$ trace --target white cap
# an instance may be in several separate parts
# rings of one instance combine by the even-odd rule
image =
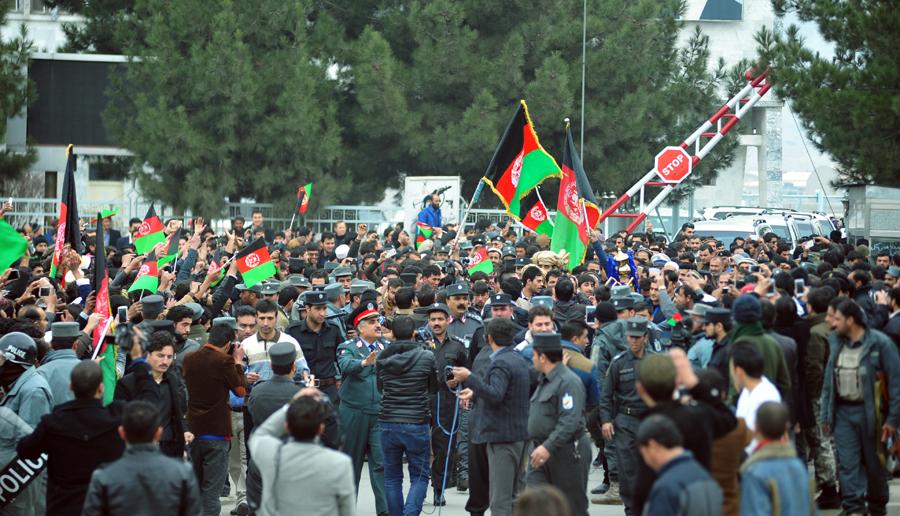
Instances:
[[[335,248],[335,254],[338,260],[342,260],[346,258],[350,250],[349,246],[345,244],[341,244]]]

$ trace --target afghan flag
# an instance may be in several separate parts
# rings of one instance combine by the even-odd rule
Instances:
[[[153,294],[157,292],[159,284],[157,259],[154,252],[150,252],[142,264],[137,276],[128,291],[129,293],[138,290],[145,290]]]
[[[476,250],[475,255],[471,257],[470,263],[467,270],[469,275],[479,271],[489,274],[494,272],[493,262],[489,259],[486,247],[482,246],[478,246]]]
[[[146,214],[140,227],[135,235],[134,241],[135,249],[138,254],[145,254],[152,250],[154,246],[166,240],[163,223],[157,215],[152,203]]]
[[[272,261],[264,238],[258,238],[258,239],[235,255],[236,264],[242,276],[243,282],[247,287],[251,287],[275,275],[276,269]]]
[[[589,231],[584,201],[578,187],[577,178],[575,170],[581,168],[578,156],[574,151],[574,145],[566,145],[563,156],[562,177],[560,184],[556,218],[551,241],[551,250],[555,252],[566,250],[569,254],[569,270],[573,269],[583,262],[589,241]],[[567,140],[571,143],[571,137]]]
[[[215,287],[221,282],[225,275],[225,268],[219,263],[223,261],[220,257],[218,261],[214,257],[210,262],[208,269],[208,275],[214,277],[209,287]]]
[[[94,348],[102,346],[97,355],[104,357],[100,363],[104,388],[103,404],[107,405],[112,402],[117,380],[116,365],[116,346],[105,339],[108,332],[111,315],[109,298],[108,277],[102,222],[103,217],[101,212],[96,219],[96,252],[94,260],[94,276],[92,282],[92,288],[95,295],[95,304],[94,311],[102,316],[101,320],[94,330],[92,337]]]
[[[521,211],[520,200],[548,178],[561,176],[560,168],[552,157],[541,147],[529,116],[526,103],[522,100],[515,114],[509,123],[489,164],[483,179],[500,199],[509,214],[514,217],[518,217]]]
[[[567,135],[566,148],[570,155],[574,157],[573,162],[577,185],[579,193],[584,203],[586,213],[587,213],[588,226],[591,230],[596,227],[601,213],[599,206],[589,181],[578,153],[577,154],[570,126],[567,122]]]
[[[519,219],[522,224],[536,233],[551,236],[553,231],[553,223],[550,221],[549,212],[538,193],[540,187],[536,187],[534,190],[521,200]]]
[[[310,197],[311,197],[312,184],[311,182],[299,187],[297,193],[297,198],[296,211],[301,215],[305,215],[308,210]]]
[[[168,244],[166,248],[166,254],[158,260],[158,266],[162,267],[176,259],[178,254],[180,241],[184,229],[178,229],[168,237]]]
[[[51,279],[57,277],[59,266],[65,252],[65,244],[69,244],[72,249],[81,254],[82,250],[81,246],[80,227],[78,215],[74,173],[76,169],[76,157],[73,144],[69,144],[66,149],[67,161],[63,184],[62,195],[60,200],[59,217],[50,274]]]
[[[28,245],[28,241],[4,220],[0,217],[0,272],[14,264],[26,254]]]
[[[432,237],[434,230],[430,225],[425,224],[421,222],[417,222],[416,227],[416,250],[419,250],[424,242]]]

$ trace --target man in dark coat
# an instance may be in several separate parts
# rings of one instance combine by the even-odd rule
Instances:
[[[184,455],[186,440],[191,436],[186,434],[184,419],[187,403],[186,390],[180,375],[174,371],[175,336],[167,331],[158,331],[151,334],[147,347],[142,356],[132,360],[129,371],[118,383],[115,393],[115,399],[125,401],[143,400],[154,404],[160,412],[160,426],[164,429],[159,445],[161,451],[168,456],[181,459]]]
[[[33,433],[20,441],[17,448],[20,458],[36,460],[43,452],[48,454],[47,514],[80,516],[93,470],[102,464],[116,460],[122,455],[125,447],[117,432],[121,419],[122,403],[114,403],[107,407],[102,406],[103,389],[101,369],[97,363],[90,361],[83,361],[74,368],[71,375],[71,387],[75,395],[74,400],[56,406],[53,412],[43,417]]]

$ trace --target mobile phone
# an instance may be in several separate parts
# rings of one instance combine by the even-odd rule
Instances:
[[[751,265],[750,270],[751,273],[757,273],[761,272],[761,269],[759,265]]]
[[[117,313],[118,323],[121,324],[125,324],[128,322],[127,315],[127,307],[125,306],[121,306],[117,308]]]
[[[810,249],[815,245],[815,240],[810,240],[802,244],[804,248],[809,250]]]
[[[386,258],[392,258],[397,254],[397,250],[394,248],[390,249],[386,252]]]
[[[50,288],[48,287],[40,287],[38,290],[38,297],[42,298],[44,297],[48,297],[50,294]]]
[[[585,311],[585,323],[589,325],[594,323],[596,320],[595,311],[596,313],[596,306],[586,306]]]
[[[16,268],[14,268],[10,270],[8,277],[9,280],[15,280],[19,279],[20,275],[20,271]]]
[[[724,286],[722,289],[722,293],[725,294],[729,294],[731,290],[731,287],[729,286]]]
[[[774,282],[775,281],[770,281],[767,292],[770,295],[774,295],[776,292],[776,286]]]
[[[805,291],[805,280],[801,278],[794,280],[794,291],[796,296],[804,295]]]

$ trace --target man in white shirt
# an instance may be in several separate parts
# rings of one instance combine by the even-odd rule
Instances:
[[[309,368],[299,343],[291,336],[276,329],[277,317],[277,306],[269,300],[259,300],[256,306],[256,312],[257,332],[243,340],[241,345],[246,355],[248,379],[253,372],[257,374],[256,380],[269,380],[272,376],[268,350],[276,343],[287,342],[293,345],[297,352],[296,369],[305,381],[309,375]]]
[[[763,375],[764,367],[764,360],[762,354],[753,342],[740,341],[732,344],[731,348],[730,373],[736,390],[740,393],[737,404],[736,417],[743,418],[748,429],[754,433],[756,429],[756,414],[759,407],[767,401],[782,402],[778,389]],[[757,446],[757,442],[755,438],[745,449],[747,455],[751,455]]]

